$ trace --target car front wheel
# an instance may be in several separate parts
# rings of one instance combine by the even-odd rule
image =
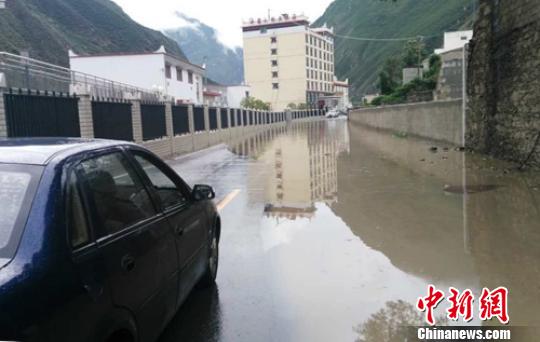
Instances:
[[[199,283],[199,287],[203,288],[211,286],[215,284],[219,262],[219,245],[218,238],[216,232],[214,232],[209,247],[206,270]]]

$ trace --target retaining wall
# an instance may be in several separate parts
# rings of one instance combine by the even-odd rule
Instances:
[[[457,145],[463,145],[463,126],[462,103],[461,99],[457,100],[439,101],[368,108],[350,110],[349,119],[352,124],[357,124],[373,128],[411,135],[424,138],[441,141]]]

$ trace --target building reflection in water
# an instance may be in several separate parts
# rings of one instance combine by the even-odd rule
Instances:
[[[337,159],[339,154],[348,150],[349,143],[348,131],[346,125],[327,124],[326,122],[312,122],[308,123],[295,123],[277,130],[270,130],[256,135],[232,147],[233,153],[244,156],[248,156],[266,164],[269,170],[262,182],[265,188],[265,216],[291,219],[312,217],[316,211],[315,203],[322,202],[330,205],[337,201]]]
[[[280,221],[280,234],[287,234],[287,244],[267,243],[269,255],[283,261],[274,276],[284,303],[310,311],[317,306],[308,298],[333,298],[327,305],[338,299],[351,304],[350,316],[343,314],[342,307],[333,307],[334,312],[350,322],[350,330],[365,327],[387,303],[399,301],[412,304],[417,296],[424,294],[428,284],[434,284],[445,291],[451,286],[461,290],[471,289],[477,297],[483,287],[494,288],[505,285],[509,290],[510,325],[540,326],[540,315],[536,314],[540,303],[540,192],[540,175],[505,171],[506,164],[455,151],[440,144],[437,153],[429,152],[434,143],[377,132],[337,122],[314,122],[294,124],[259,133],[248,139],[232,144],[231,151],[246,158],[251,169],[246,173],[250,189],[259,189],[248,194],[250,203],[264,203],[263,239],[272,235],[278,225],[271,225],[269,217]],[[317,269],[324,262],[329,263],[328,272],[341,279],[320,279]],[[324,258],[309,248],[309,252],[300,245],[308,239],[324,253]],[[297,288],[299,283],[308,274],[312,276],[310,287]],[[497,320],[483,323],[476,318],[470,324],[497,324]],[[355,235],[361,241],[351,240],[344,230]],[[411,305],[395,305],[393,311],[399,310]],[[332,220],[321,220],[322,216],[332,216]],[[299,221],[309,229],[301,231]],[[326,227],[329,221],[335,226]]]

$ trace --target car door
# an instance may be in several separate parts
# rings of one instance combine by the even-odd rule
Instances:
[[[135,315],[140,341],[153,341],[176,311],[177,285],[175,274],[177,267],[176,248],[170,227],[165,217],[157,209],[142,181],[128,158],[122,150],[112,150],[92,157],[81,162],[78,171],[84,182],[84,193],[90,208],[91,221],[98,248],[103,258],[114,305],[130,310]]]
[[[162,210],[173,230],[175,236],[180,274],[179,279],[179,294],[178,303],[180,304],[187,295],[204,270],[206,259],[208,228],[208,220],[202,204],[191,199],[191,190],[179,176],[173,170],[160,160],[151,154],[133,147],[130,151],[134,159],[152,186],[153,190]]]

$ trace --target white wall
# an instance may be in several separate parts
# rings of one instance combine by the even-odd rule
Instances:
[[[250,86],[240,85],[238,86],[231,86],[227,87],[227,101],[230,108],[240,108],[241,106],[241,102],[246,96],[246,92],[249,92],[250,96],[251,96]]]
[[[444,37],[444,47],[441,49],[436,49],[434,53],[439,54],[456,49],[461,48],[467,44],[473,37],[473,33],[472,29],[467,31],[463,31],[445,32]]]
[[[176,67],[171,61],[167,60],[171,65],[171,78],[167,79],[165,75],[165,63],[166,55],[159,53],[154,54],[128,55],[78,57],[76,56],[70,56],[70,66],[72,70],[85,73],[118,82],[154,91],[157,87],[168,95],[174,97],[175,99],[196,104],[202,104],[203,99],[202,94],[202,75],[193,72],[193,84],[188,84],[188,71],[184,68],[182,68],[183,77],[181,82],[177,80]]]
[[[118,82],[125,83],[130,85],[147,89],[152,89],[153,84],[163,86],[165,77],[163,71],[164,68],[163,55],[152,54],[146,55],[120,56],[104,56],[82,57],[70,57],[70,69]]]
[[[171,68],[171,78],[166,80],[166,87],[168,95],[174,96],[178,100],[188,101],[195,104],[202,104],[203,100],[202,89],[202,75],[193,73],[193,83],[191,84],[188,83],[188,70],[182,69],[182,81],[178,81],[177,78],[176,68],[173,65]]]

